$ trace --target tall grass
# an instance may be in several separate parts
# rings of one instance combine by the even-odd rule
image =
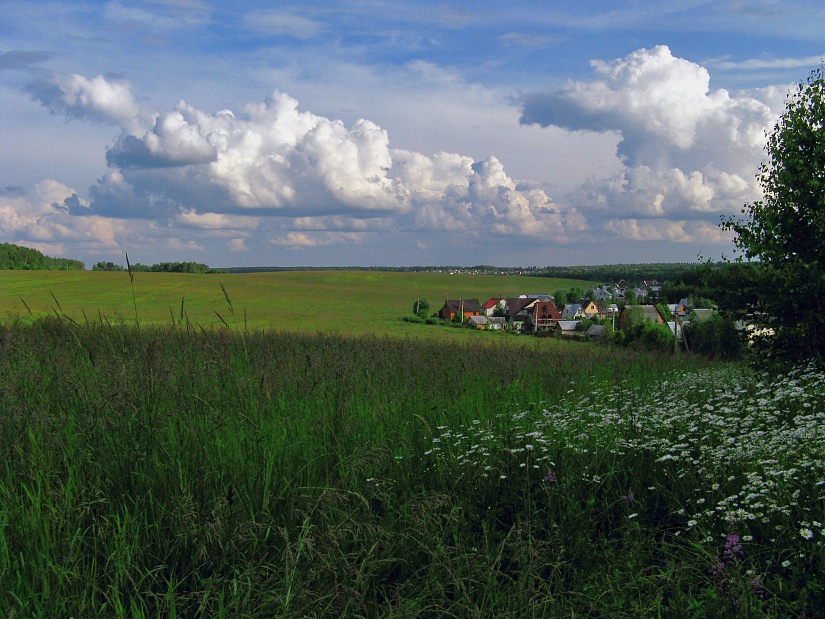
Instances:
[[[751,491],[748,459],[707,462],[702,448],[727,444],[729,436],[700,420],[702,407],[717,406],[723,385],[743,385],[736,398],[779,406],[745,369],[716,365],[729,374],[695,374],[707,365],[698,360],[531,339],[522,346],[468,345],[421,340],[247,331],[237,327],[197,331],[188,322],[153,328],[90,322],[82,326],[58,317],[0,327],[0,617],[408,617],[731,616],[806,616],[821,602],[821,506],[814,481],[822,469],[814,452],[791,475],[775,476],[777,505],[759,529],[727,524],[728,494]],[[776,432],[804,412],[808,417],[800,432],[815,433],[821,403],[788,397],[782,412],[757,431]],[[693,382],[680,387],[674,373],[701,378],[709,393],[699,395]],[[724,474],[735,479],[705,495]],[[783,467],[794,459],[773,446]],[[695,508],[697,498],[708,498],[708,508]]]

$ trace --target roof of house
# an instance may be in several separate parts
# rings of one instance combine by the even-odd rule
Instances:
[[[471,316],[468,318],[468,322],[475,325],[484,325],[488,324],[488,317],[481,315],[479,316]]]
[[[597,336],[595,337],[601,336],[605,328],[605,325],[600,325],[594,324],[587,330],[586,334],[592,337]]]
[[[563,331],[575,331],[576,327],[579,323],[579,321],[571,320],[562,320],[557,323],[559,328]]]
[[[536,299],[522,298],[508,298],[506,300],[508,312],[511,315],[517,314],[521,311],[527,306],[534,302]]]
[[[490,317],[487,319],[489,324],[494,324],[505,325],[507,321],[506,322],[506,318],[502,317]]]
[[[442,308],[455,312],[462,311],[462,307],[464,312],[480,312],[481,308],[475,300],[460,300],[447,300]]]
[[[641,308],[644,318],[659,323],[665,323],[665,317],[661,315],[661,313],[655,305],[645,304],[647,305],[639,305],[625,306],[622,311],[629,310],[635,307]]]
[[[581,309],[581,304],[565,304],[562,313],[562,317],[572,317],[576,315]]]
[[[502,296],[497,298],[492,298],[485,302],[482,306],[483,309],[491,309],[495,308],[498,303],[503,300]]]

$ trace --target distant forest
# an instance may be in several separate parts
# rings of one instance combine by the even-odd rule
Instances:
[[[629,282],[640,282],[645,280],[674,281],[696,269],[699,265],[695,263],[654,263],[583,266],[555,266],[499,267],[488,265],[462,266],[419,266],[397,267],[378,266],[368,267],[359,266],[337,267],[245,267],[213,268],[206,264],[194,262],[162,262],[150,265],[135,263],[130,265],[132,272],[222,273],[251,273],[310,270],[347,270],[401,272],[450,272],[470,274],[519,275],[528,276],[596,281],[611,284],[623,279]],[[3,242],[0,246],[0,270],[82,270],[86,268],[83,261],[49,257],[36,250]],[[115,263],[102,261],[94,264],[91,270],[116,271],[126,271],[125,267]]]
[[[565,266],[534,268],[524,273],[525,275],[568,279],[578,279],[594,281],[611,284],[623,279],[629,282],[640,283],[644,280],[656,280],[660,282],[676,279],[679,275],[696,269],[699,265],[695,263],[645,263],[641,264],[625,264],[582,266]]]
[[[585,266],[507,267],[499,267],[488,265],[462,266],[420,266],[398,267],[230,267],[225,270],[231,273],[252,273],[309,270],[345,270],[403,272],[451,272],[468,274],[515,275],[594,281],[611,284],[623,279],[629,282],[640,283],[644,280],[654,280],[662,281],[675,279],[678,275],[691,271],[699,266],[697,263],[642,263],[638,264],[626,264]]]
[[[151,265],[146,265],[139,263],[130,264],[129,267],[132,272],[150,272],[210,274],[215,273],[227,273],[228,271],[224,269],[214,269],[203,263],[191,262],[162,262]],[[127,269],[117,264],[110,262],[99,262],[94,264],[91,270],[100,271],[126,271]]]
[[[3,242],[0,246],[0,270],[85,270],[85,264],[81,261],[64,258],[55,258],[46,256],[37,250]]]

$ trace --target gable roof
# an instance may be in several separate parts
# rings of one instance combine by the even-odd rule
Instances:
[[[490,299],[482,305],[482,309],[492,309],[496,307],[498,303],[504,300],[501,296],[497,298],[492,298]]]
[[[526,307],[535,301],[535,299],[523,298],[507,298],[506,301],[508,314],[513,315],[518,313]]]
[[[463,310],[463,312],[481,312],[481,308],[475,300],[463,300],[460,299],[456,300],[449,300],[445,301],[445,304],[442,309],[446,309],[452,312],[458,312]]]

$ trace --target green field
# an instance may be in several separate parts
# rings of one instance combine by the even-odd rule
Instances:
[[[87,325],[54,316],[0,324],[0,617],[27,618],[384,617],[418,619],[509,617],[816,617],[825,602],[822,486],[825,482],[822,388],[825,376],[812,370],[768,378],[739,365],[711,364],[699,358],[535,338],[503,338],[484,345],[431,339],[184,328]]]
[[[432,311],[437,311],[446,299],[476,298],[483,302],[494,296],[512,297],[529,293],[548,293],[573,287],[586,288],[596,283],[573,280],[527,277],[357,271],[296,271],[254,274],[206,275],[163,273],[135,273],[134,278],[134,300],[128,272],[106,272],[2,271],[0,275],[0,316],[28,316],[27,305],[34,315],[50,314],[59,309],[78,322],[103,316],[111,322],[134,322],[136,309],[141,325],[171,323],[173,317],[180,319],[181,301],[191,323],[203,326],[222,326],[217,311],[226,322],[232,322],[221,286],[225,289],[232,303],[238,325],[242,328],[245,314],[248,329],[375,334],[397,336],[420,335],[460,337],[475,337],[470,331],[438,329],[401,322],[400,317],[411,315],[413,303],[419,295],[430,302]]]
[[[33,618],[381,617],[419,619],[450,617],[685,617],[818,617],[825,604],[825,431],[824,375],[812,367],[766,376],[742,364],[712,362],[696,356],[404,323],[418,294],[439,306],[438,299],[548,292],[582,283],[530,278],[341,271],[215,276],[138,273],[131,288],[128,273],[6,272],[0,278],[0,306],[11,319],[0,322],[0,617]],[[181,296],[189,322],[180,321]]]

